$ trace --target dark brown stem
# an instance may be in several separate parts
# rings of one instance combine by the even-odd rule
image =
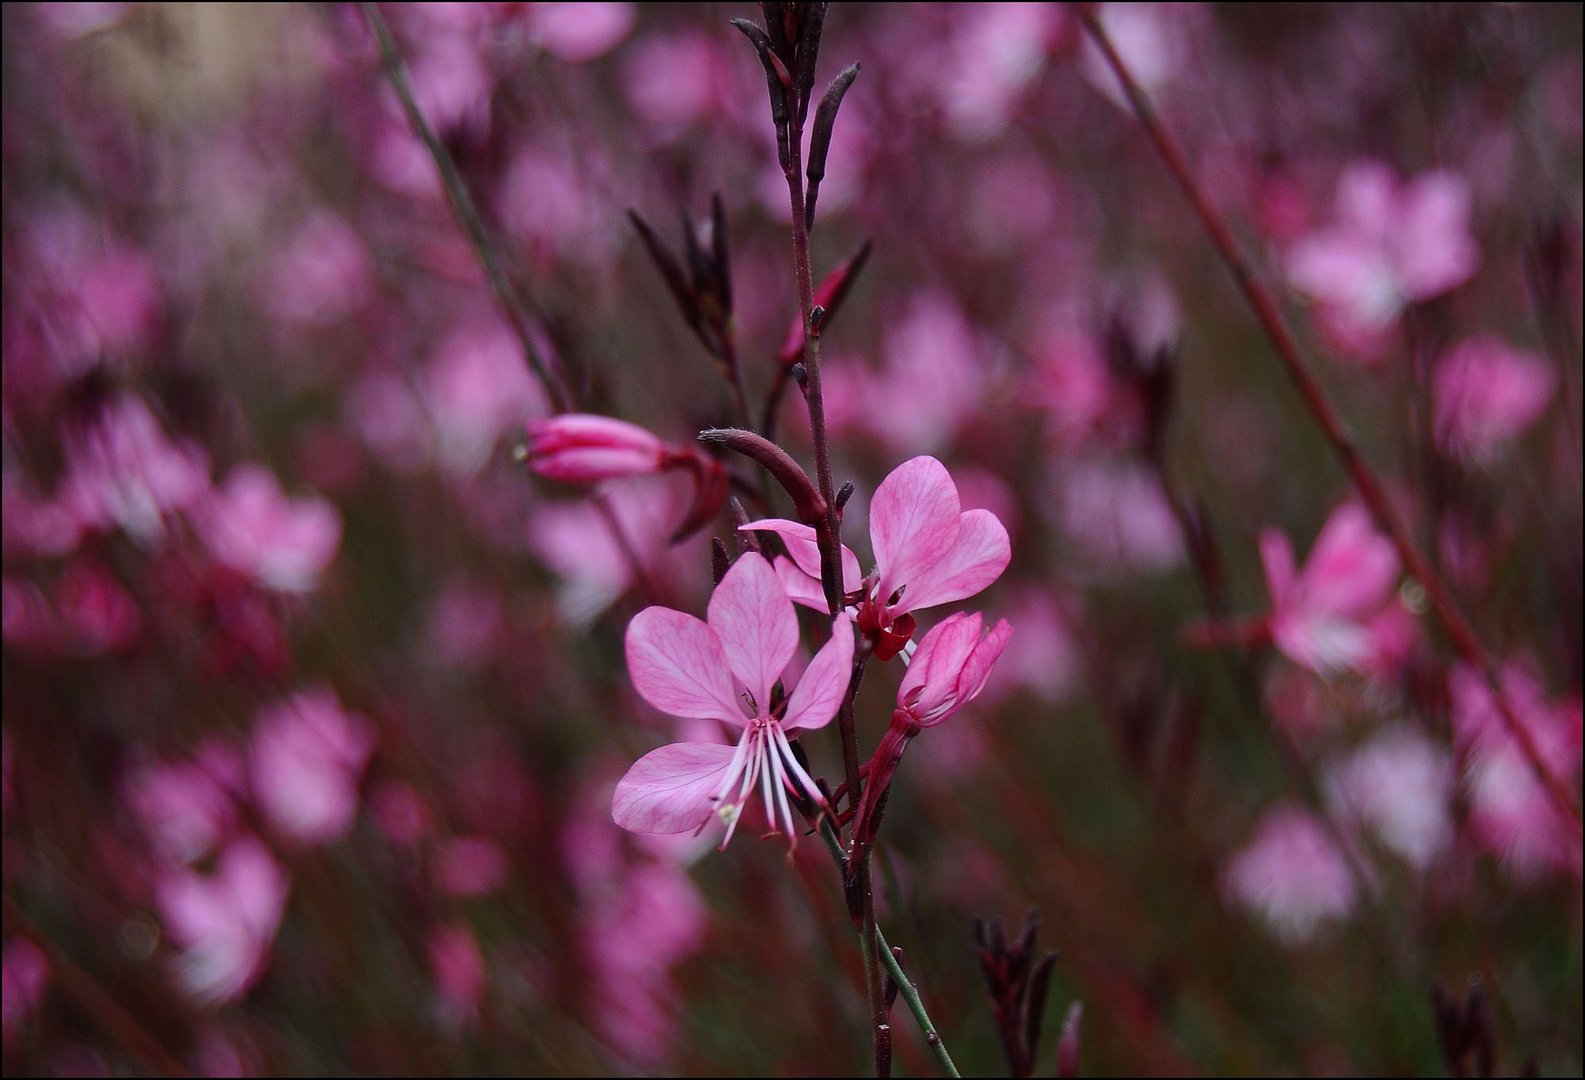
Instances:
[[[1140,125],[1192,206],[1222,260],[1265,333],[1313,419],[1317,423],[1380,527],[1386,532],[1408,574],[1421,584],[1434,612],[1459,655],[1485,676],[1506,728],[1550,798],[1577,836],[1582,832],[1581,813],[1561,780],[1544,764],[1534,740],[1503,689],[1500,671],[1442,580],[1422,554],[1393,509],[1385,489],[1363,457],[1305,364],[1271,293],[1258,281],[1239,249],[1226,222],[1200,189],[1174,139],[1160,123],[1153,109],[1093,13],[1080,9],[1081,21],[1123,87]]]

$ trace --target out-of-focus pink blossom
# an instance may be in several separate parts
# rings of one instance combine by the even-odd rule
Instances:
[[[339,547],[342,523],[333,505],[316,495],[294,499],[284,494],[273,472],[258,464],[245,464],[234,469],[200,516],[200,526],[205,542],[217,560],[272,590],[293,593],[311,592]]]
[[[828,421],[837,432],[862,432],[897,450],[937,449],[948,445],[956,433],[977,415],[984,396],[989,358],[958,304],[944,293],[929,291],[915,296],[902,316],[886,325],[880,370],[871,370],[856,362],[831,365],[827,379]]]
[[[283,321],[323,327],[351,315],[368,300],[373,290],[373,267],[360,236],[340,217],[329,210],[318,209],[309,214],[279,249],[273,253],[257,286],[258,299],[266,310]]]
[[[183,863],[192,863],[212,852],[230,832],[238,819],[234,795],[243,789],[243,763],[235,750],[221,743],[206,744],[191,761],[151,763],[138,767],[128,776],[123,789],[123,798],[150,838],[155,849],[168,858]]]
[[[1360,823],[1374,830],[1386,846],[1404,858],[1415,869],[1422,872],[1449,849],[1453,840],[1452,801],[1455,780],[1450,753],[1407,726],[1399,725],[1385,731],[1329,769],[1326,778],[1328,801],[1336,818]]]
[[[1471,197],[1466,180],[1447,171],[1428,172],[1403,185],[1387,165],[1365,160],[1347,168],[1338,182],[1335,223],[1296,242],[1287,253],[1287,273],[1293,285],[1322,304],[1324,313],[1347,338],[1365,342],[1389,329],[1408,304],[1437,297],[1473,277],[1479,263],[1479,251],[1469,231]]]
[[[494,892],[504,884],[511,870],[509,856],[499,842],[483,836],[459,836],[445,841],[436,852],[434,869],[437,882],[443,890],[452,895],[462,897],[480,897]]]
[[[1035,77],[1047,59],[1063,22],[1063,11],[1056,3],[999,3],[976,10],[958,19],[949,63],[938,79],[941,103],[953,132],[977,141],[993,136],[1005,127],[1022,90]]]
[[[78,557],[67,569],[60,581],[56,594],[56,604],[65,645],[79,654],[92,656],[124,649],[134,641],[142,625],[142,615],[136,602],[105,568],[88,559]]]
[[[266,707],[257,718],[249,759],[249,774],[256,799],[267,820],[280,835],[301,844],[318,844],[336,840],[348,831],[358,810],[360,777],[374,749],[374,732],[364,718],[344,711],[329,690],[294,694],[288,701]]]
[[[1294,945],[1311,939],[1324,922],[1346,918],[1354,909],[1358,899],[1356,885],[1346,858],[1324,826],[1306,811],[1294,804],[1282,804],[1265,812],[1250,843],[1231,858],[1222,874],[1222,888],[1227,900],[1258,913],[1280,938]]]
[[[1450,452],[1475,461],[1490,461],[1504,443],[1519,437],[1542,415],[1556,391],[1557,377],[1551,365],[1538,355],[1514,349],[1495,336],[1486,335],[1465,340],[1439,359],[1432,382],[1437,442]]]
[[[23,477],[20,470],[9,467],[9,462],[0,478],[0,532],[0,541],[6,555],[26,556],[30,555],[57,556],[71,551],[78,543],[81,528],[72,514],[53,500],[40,498]]]
[[[1367,621],[1381,610],[1399,574],[1399,560],[1389,540],[1377,532],[1365,509],[1349,502],[1334,512],[1317,538],[1303,571],[1297,573],[1292,547],[1286,536],[1277,530],[1267,530],[1260,536],[1260,552],[1273,605],[1267,624],[1274,644],[1290,659],[1324,676],[1346,668],[1363,669],[1374,652]]]
[[[1159,572],[1177,565],[1183,558],[1183,534],[1157,478],[1142,466],[1105,460],[1079,462],[1063,474],[1057,509],[1063,529],[1077,541],[1095,574],[1108,579],[1142,570]]]
[[[426,802],[412,786],[404,782],[392,780],[381,783],[371,791],[368,800],[368,810],[372,819],[392,843],[404,847],[415,848],[429,833],[433,824],[432,815]]]
[[[1483,675],[1462,664],[1450,674],[1449,687],[1455,743],[1467,764],[1464,781],[1470,805],[1470,828],[1482,847],[1500,856],[1518,880],[1530,882],[1553,871],[1581,874],[1581,852],[1576,830],[1552,800],[1505,723]],[[1537,749],[1542,766],[1562,782],[1571,783],[1581,770],[1582,712],[1579,698],[1553,702],[1538,679],[1524,664],[1513,662],[1502,667],[1504,692]]]
[[[844,615],[835,619],[831,638],[818,652],[789,696],[784,715],[771,715],[771,689],[791,661],[799,639],[794,609],[768,561],[751,551],[738,559],[712,594],[705,621],[671,609],[650,606],[633,619],[626,638],[627,665],[635,686],[648,703],[673,716],[719,721],[743,731],[736,749],[715,743],[683,742],[661,747],[639,760],[618,783],[612,809],[614,821],[630,831],[661,834],[698,830],[716,813],[727,823],[725,847],[754,788],[760,789],[768,820],[795,842],[798,832],[786,797],[822,799],[821,793],[792,752],[788,736],[825,726],[834,716],[847,686],[854,646],[852,625]]]
[[[42,652],[54,650],[58,645],[59,631],[51,605],[38,586],[31,582],[8,578],[0,579],[0,633],[6,643]]]
[[[1192,5],[1172,5],[1168,7],[1149,3],[1113,2],[1097,5],[1097,18],[1136,83],[1148,94],[1153,94],[1172,80],[1184,63],[1188,14],[1192,13]],[[1132,108],[1125,92],[1099,48],[1086,38],[1082,69],[1086,79],[1116,105],[1128,113]]]
[[[529,16],[534,36],[541,46],[560,60],[577,63],[595,59],[611,51],[627,37],[636,19],[635,5],[623,2],[594,2],[584,3],[550,2],[529,5]]]
[[[0,1038],[9,1045],[42,1001],[50,978],[50,964],[41,949],[27,938],[16,937],[6,943],[0,955]]]
[[[534,471],[550,479],[574,483],[590,483],[656,472],[661,468],[666,448],[664,443],[645,429],[631,423],[602,416],[583,414],[564,414],[529,423],[529,462]]]
[[[843,592],[860,594],[856,616],[860,630],[878,635],[875,657],[885,661],[904,648],[914,632],[913,612],[973,596],[994,583],[1012,558],[1007,530],[988,510],[962,511],[957,488],[945,466],[934,457],[920,456],[899,465],[880,483],[870,504],[869,530],[877,568],[868,578],[861,578],[857,557],[843,547]],[[763,519],[740,526],[743,531],[764,530],[780,535],[791,558],[776,560],[776,569],[788,594],[795,601],[822,610],[827,607],[820,583],[819,552],[812,527],[784,519]]]
[[[59,498],[83,526],[94,529],[122,528],[140,544],[151,545],[164,536],[164,515],[190,508],[210,488],[207,458],[195,445],[171,443],[145,402],[135,396],[123,396],[106,405],[100,415],[66,446],[68,469]]]
[[[459,330],[442,344],[424,375],[424,404],[432,429],[438,458],[451,470],[465,475],[476,471],[483,464],[499,437],[520,429],[531,416],[545,412],[544,395],[527,370],[518,339],[503,325],[495,323]]]
[[[429,936],[427,950],[436,993],[437,1005],[442,1016],[456,1026],[471,1027],[476,1021],[488,980],[486,963],[473,932],[464,923],[437,927]]]
[[[169,936],[184,949],[174,965],[177,981],[199,1004],[216,1005],[240,998],[262,974],[283,914],[289,887],[287,875],[262,843],[253,837],[242,837],[232,841],[220,854],[214,873],[205,875],[183,867],[171,867],[156,886],[157,905]]]

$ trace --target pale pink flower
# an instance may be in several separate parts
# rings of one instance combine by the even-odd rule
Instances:
[[[1353,911],[1358,899],[1356,886],[1345,856],[1324,826],[1308,812],[1293,804],[1283,804],[1266,811],[1251,842],[1229,860],[1222,877],[1223,891],[1228,900],[1257,912],[1286,943],[1297,944],[1309,940],[1324,922],[1344,918]]]
[[[1097,5],[1096,16],[1134,80],[1148,95],[1162,89],[1177,76],[1185,62],[1187,31],[1195,14],[1190,5],[1167,5],[1131,2],[1114,2]],[[1086,38],[1081,69],[1087,81],[1125,112],[1131,112],[1132,107],[1123,88],[1100,50]]]
[[[1323,311],[1345,338],[1367,340],[1387,330],[1410,303],[1431,299],[1470,279],[1479,265],[1479,251],[1469,232],[1471,197],[1467,181],[1445,170],[1425,173],[1402,185],[1389,166],[1366,160],[1348,167],[1338,181],[1336,223],[1296,242],[1287,253],[1287,273],[1293,285],[1322,304]]]
[[[536,473],[549,479],[573,483],[589,483],[656,472],[662,467],[667,446],[644,428],[624,421],[596,415],[569,413],[529,423],[529,464]]]
[[[192,761],[150,763],[136,768],[129,775],[123,788],[123,799],[141,824],[156,850],[169,859],[190,864],[210,854],[234,828],[238,816],[233,794],[242,788],[242,761],[233,748],[217,742],[203,746]]]
[[[166,436],[150,409],[139,397],[124,396],[107,405],[99,416],[79,436],[68,441],[66,448],[67,473],[59,499],[84,527],[95,529],[121,528],[142,545],[152,545],[164,536],[164,515],[190,508],[209,488],[208,462],[202,451],[190,443],[175,444]]]
[[[903,649],[914,632],[913,612],[974,596],[996,580],[1011,560],[1008,533],[998,518],[986,509],[962,511],[957,487],[940,460],[923,455],[901,464],[882,481],[870,504],[869,530],[877,569],[862,578],[858,561],[849,549],[842,548],[844,594],[857,594],[856,618],[861,631],[878,635],[874,656],[884,661]],[[776,559],[776,569],[789,596],[795,601],[824,611],[826,604],[821,587],[819,553],[812,527],[785,519],[764,519],[742,525],[742,529],[774,532],[784,540],[790,559]]]
[[[156,899],[167,933],[183,950],[174,967],[177,980],[199,1004],[218,1005],[241,997],[262,974],[283,914],[289,887],[286,873],[260,841],[250,836],[232,841],[220,854],[214,874],[205,875],[183,867],[172,867],[156,886]]]
[[[198,519],[205,542],[216,559],[270,589],[291,594],[312,591],[339,548],[341,520],[331,503],[314,495],[295,499],[285,496],[274,473],[259,464],[245,464],[234,469]]]
[[[1260,536],[1260,551],[1273,607],[1267,622],[1274,645],[1294,661],[1324,676],[1345,668],[1362,669],[1375,651],[1367,622],[1382,610],[1399,575],[1399,560],[1390,542],[1376,531],[1365,509],[1349,502],[1333,513],[1317,538],[1303,571],[1296,572],[1293,548],[1284,533],[1268,529]]]
[[[533,34],[539,44],[558,59],[569,62],[583,62],[597,58],[611,51],[628,35],[636,19],[635,5],[623,2],[552,2],[529,5]]]
[[[1450,452],[1475,461],[1489,461],[1503,444],[1520,436],[1542,415],[1556,391],[1557,378],[1551,365],[1535,354],[1514,349],[1495,336],[1483,335],[1460,342],[1438,361],[1432,384],[1437,442]]]
[[[772,712],[771,689],[792,659],[798,643],[798,623],[793,607],[768,561],[752,551],[741,556],[714,590],[705,621],[671,609],[650,606],[633,619],[627,634],[626,651],[630,674],[639,693],[653,706],[675,717],[718,721],[743,730],[736,748],[713,743],[687,742],[663,746],[640,759],[617,784],[612,814],[618,825],[635,832],[674,833],[698,830],[716,813],[726,822],[725,847],[755,786],[760,789],[768,820],[795,841],[797,833],[786,794],[819,800],[819,790],[792,752],[789,736],[825,726],[834,716],[848,685],[854,645],[851,623],[843,616],[835,620],[830,640],[815,655],[779,716]]]
[[[1093,572],[1104,578],[1137,571],[1160,572],[1180,564],[1184,551],[1182,530],[1158,478],[1141,464],[1105,459],[1092,459],[1075,463],[1063,476],[1057,508],[1063,528],[1075,540],[1093,566]]]
[[[1449,690],[1455,743],[1467,764],[1464,778],[1472,834],[1483,848],[1500,856],[1517,878],[1529,882],[1557,869],[1577,876],[1581,871],[1581,849],[1572,824],[1552,800],[1505,722],[1483,674],[1462,664],[1450,673]],[[1581,772],[1582,714],[1579,698],[1551,701],[1539,679],[1522,663],[1510,662],[1502,667],[1503,691],[1537,750],[1542,766],[1567,785]]]
[[[961,136],[978,141],[994,136],[1006,126],[1020,95],[1045,64],[1062,25],[1064,13],[1057,4],[1024,2],[989,4],[960,19],[954,35],[952,57],[940,76],[941,103],[952,130]]]
[[[327,326],[355,313],[373,294],[374,268],[360,235],[334,212],[320,208],[310,213],[268,260],[257,286],[258,300],[267,312],[284,321],[312,326]]]
[[[1327,770],[1325,786],[1334,817],[1371,827],[1385,846],[1404,858],[1415,870],[1423,872],[1450,848],[1453,837],[1452,802],[1455,777],[1449,752],[1407,726],[1398,725],[1383,732]]]
[[[374,748],[374,732],[362,717],[345,712],[330,691],[296,693],[288,701],[266,707],[257,718],[248,766],[254,794],[265,817],[280,835],[303,844],[318,844],[338,839],[349,830],[359,807],[358,783]]]

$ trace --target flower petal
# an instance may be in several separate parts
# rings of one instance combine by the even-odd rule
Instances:
[[[908,581],[908,588],[894,613],[913,611],[967,598],[980,592],[1000,576],[1010,561],[1010,544],[1007,531],[998,518],[989,510],[977,509],[961,513],[959,520],[960,526],[955,543],[938,561]]]
[[[669,715],[687,718],[718,719],[741,725],[746,720],[731,683],[726,655],[715,632],[703,621],[679,611],[656,606],[641,611],[630,623],[626,638],[626,657],[634,686],[649,703]]]
[[[903,463],[891,472],[878,487],[871,502],[870,531],[875,558],[881,574],[882,601],[900,586],[908,585],[952,550],[960,527],[960,503],[956,487],[945,467],[934,457],[920,456]]]
[[[790,661],[798,643],[798,627],[794,609],[775,571],[764,557],[752,550],[739,557],[713,592],[707,608],[707,622],[721,642],[732,671],[750,693],[762,713],[768,706],[770,689]]]
[[[956,682],[956,707],[961,708],[980,694],[988,681],[990,674],[1011,636],[1012,628],[1006,620],[1002,618],[983,640],[977,643],[963,665]]]
[[[977,638],[981,620],[979,615],[957,612],[931,629],[921,640],[899,687],[897,701],[902,708],[912,695],[919,712],[926,711],[926,696],[933,702],[952,689],[957,669]]]
[[[824,726],[834,717],[840,706],[850,681],[855,643],[852,622],[846,616],[838,616],[834,622],[832,635],[811,661],[790,697],[782,725],[785,730],[813,730]]]
[[[785,519],[761,519],[739,526],[739,531],[765,531],[774,533],[781,537],[792,560],[803,573],[819,584],[821,573],[821,561],[815,530],[808,525]],[[847,546],[843,545],[841,551],[843,570],[843,590],[850,592],[859,589],[863,576],[858,559]],[[825,607],[823,595],[818,607]]]
[[[1269,596],[1273,607],[1281,606],[1292,587],[1296,573],[1294,553],[1291,544],[1285,534],[1276,529],[1265,529],[1259,537],[1259,551],[1265,574]]]
[[[1334,512],[1318,536],[1304,567],[1300,585],[1303,607],[1316,614],[1358,616],[1369,613],[1383,602],[1399,574],[1399,559],[1389,540],[1375,530],[1372,519],[1361,505],[1347,503]]]
[[[675,743],[658,748],[637,761],[617,785],[611,810],[614,822],[628,831],[657,834],[672,834],[692,831],[707,821],[714,811],[717,796],[736,755],[734,747],[707,743]]]

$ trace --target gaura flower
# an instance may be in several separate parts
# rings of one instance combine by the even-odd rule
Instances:
[[[823,801],[818,788],[792,752],[790,737],[827,725],[837,711],[849,682],[854,646],[853,626],[845,616],[836,618],[830,640],[819,650],[780,710],[773,708],[772,688],[791,660],[798,643],[798,626],[793,606],[767,559],[751,551],[738,558],[708,601],[707,621],[658,605],[641,611],[629,626],[625,645],[629,670],[638,693],[658,709],[678,718],[716,720],[742,730],[736,747],[688,741],[664,746],[640,758],[617,785],[612,808],[614,822],[632,832],[667,834],[700,830],[714,813],[728,824],[722,847],[730,840],[745,804],[758,786],[768,819],[794,840],[797,834],[787,795]]]
[[[1011,636],[1011,627],[1004,619],[982,637],[981,614],[956,613],[929,631],[923,638],[899,688],[891,723],[865,770],[868,778],[853,830],[856,856],[873,841],[878,803],[884,795],[909,741],[925,729],[945,722],[982,692],[996,663]],[[857,865],[856,859],[850,858],[850,865]]]
[[[903,650],[916,629],[912,612],[973,596],[997,580],[1011,559],[1007,530],[992,512],[981,509],[962,511],[956,485],[940,461],[922,455],[897,466],[877,488],[870,507],[870,535],[877,568],[867,577],[862,577],[857,557],[844,546],[842,553],[844,594],[850,594],[859,630],[875,635],[874,657],[883,661]],[[776,567],[786,593],[795,601],[824,611],[826,605],[821,587],[819,553],[813,528],[786,519],[763,519],[742,525],[739,529],[774,532],[784,540],[790,559],[776,559]]]
[[[1260,552],[1273,605],[1267,624],[1273,644],[1290,659],[1322,675],[1344,668],[1359,669],[1369,661],[1374,647],[1369,621],[1380,612],[1399,574],[1399,560],[1388,539],[1376,532],[1365,509],[1350,502],[1334,512],[1318,536],[1302,572],[1296,571],[1293,550],[1286,536],[1275,530],[1264,531],[1260,538]]]
[[[661,440],[643,428],[621,420],[590,414],[563,414],[547,419],[530,421],[529,464],[535,472],[549,479],[575,483],[591,483],[658,472],[664,463],[666,448]]]

